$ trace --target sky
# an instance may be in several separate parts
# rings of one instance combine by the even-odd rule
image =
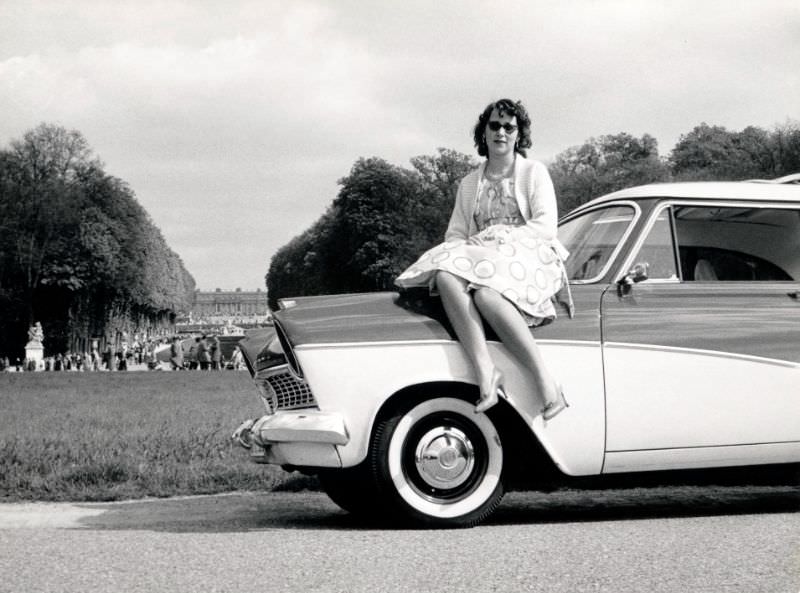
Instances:
[[[279,248],[311,226],[338,195],[341,180],[359,158],[379,157],[408,169],[412,156],[433,155],[440,146],[475,155],[470,132],[485,105],[503,96],[524,101],[533,118],[533,148],[529,155],[548,163],[566,149],[603,134],[649,134],[657,139],[661,156],[666,156],[680,138],[702,122],[738,131],[752,124],[767,129],[800,120],[800,4],[795,0],[542,0],[493,2],[473,0],[188,1],[0,0],[0,148],[45,121],[82,132],[108,173],[125,181],[203,290],[264,288],[270,258]]]

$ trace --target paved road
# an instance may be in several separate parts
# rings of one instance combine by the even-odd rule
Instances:
[[[488,523],[470,530],[391,530],[361,523],[339,510],[322,494],[242,494],[106,504],[0,504],[0,592],[233,592],[256,591],[265,593],[291,591],[328,592],[548,592],[718,592],[800,593],[800,497],[796,488],[771,486],[745,489],[682,488],[600,492],[512,493]]]

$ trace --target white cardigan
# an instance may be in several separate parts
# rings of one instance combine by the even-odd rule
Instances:
[[[538,161],[524,158],[517,153],[514,168],[514,193],[521,213],[526,222],[526,226],[511,230],[512,236],[530,232],[541,239],[554,240],[557,234],[557,204],[553,184],[545,165]],[[479,232],[474,217],[479,197],[479,183],[483,176],[486,165],[485,160],[478,168],[463,178],[459,186],[455,204],[445,236],[445,241],[465,240]]]

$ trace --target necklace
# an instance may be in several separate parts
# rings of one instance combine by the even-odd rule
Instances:
[[[511,161],[513,162],[505,170],[498,173],[490,173],[488,164],[484,170],[484,177],[491,182],[496,182],[508,177],[512,176],[514,169],[515,161]]]

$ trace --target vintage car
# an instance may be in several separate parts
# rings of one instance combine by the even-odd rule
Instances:
[[[800,461],[800,185],[784,182],[702,182],[646,185],[602,196],[570,212],[559,222],[559,238],[570,252],[566,265],[576,312],[533,330],[548,365],[563,385],[570,407],[549,422],[541,418],[542,403],[528,374],[490,333],[492,354],[506,376],[507,397],[485,414],[474,413],[478,393],[473,372],[437,300],[422,292],[354,294],[282,300],[273,328],[250,333],[241,344],[265,407],[264,416],[243,423],[233,436],[258,461],[317,474],[325,491],[339,506],[353,513],[376,513],[427,526],[470,526],[490,515],[507,489],[548,487],[571,479],[687,469],[760,466],[793,467]]]

